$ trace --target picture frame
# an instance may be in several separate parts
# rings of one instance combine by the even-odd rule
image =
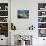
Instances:
[[[29,10],[17,10],[17,18],[20,19],[28,19],[29,17]]]

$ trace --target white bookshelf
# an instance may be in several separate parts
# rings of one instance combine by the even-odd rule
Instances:
[[[11,9],[10,11],[11,7],[11,3],[10,5],[11,0],[0,0],[0,3],[5,3],[3,4],[7,3],[8,5],[8,10],[4,9],[0,9],[0,12],[4,12],[2,11],[7,12],[8,12],[8,13],[7,17],[6,15],[2,16],[0,16],[0,18],[7,18],[8,21],[6,22],[1,21],[3,22],[0,21],[0,24],[8,24],[8,31],[5,33],[8,34],[8,37],[3,38],[5,37],[2,38],[5,39],[5,41],[3,40],[0,41],[0,45],[4,45],[3,44],[9,46],[7,45],[11,45],[10,42],[9,37],[8,39],[9,35],[9,30],[11,25],[9,24],[11,24],[10,21]],[[2,35],[0,36],[2,37]],[[1,29],[1,31],[2,31],[2,30]],[[8,42],[5,42],[6,41]],[[5,44],[5,43],[6,43],[7,44]]]
[[[8,7],[8,3],[0,3],[0,10],[1,14],[0,12],[0,18],[3,19],[4,17],[4,19],[8,20]],[[6,22],[2,20],[2,22],[0,19],[0,23],[8,23],[8,21]],[[6,12],[7,12],[7,13],[6,14]],[[7,18],[7,19],[6,19],[6,18]]]
[[[45,31],[44,33],[46,33],[46,8],[46,3],[39,3],[38,6],[38,27],[39,37],[46,37],[46,35],[41,33],[39,33]]]
[[[8,3],[0,3],[0,27],[2,30],[1,31],[3,30],[4,31],[5,30],[5,33],[3,32],[7,38],[8,37],[8,23],[10,23],[8,22],[9,18],[8,18]],[[2,28],[2,27],[4,27]],[[4,29],[3,29],[4,28]],[[1,33],[1,32],[0,33]]]
[[[46,20],[45,19],[46,19],[45,17],[46,17],[46,7],[45,7],[46,5],[44,6],[43,4],[46,4],[46,3],[40,3],[39,8],[38,8],[38,19],[40,18],[41,19],[42,18],[42,19],[45,18],[43,21],[38,21],[39,24],[46,24]],[[38,29],[41,29],[41,28],[38,28]],[[43,6],[41,6],[42,4]],[[45,7],[44,9],[43,7]],[[46,29],[45,27],[44,29]],[[42,7],[42,10],[41,7]],[[44,21],[45,20],[45,21]]]

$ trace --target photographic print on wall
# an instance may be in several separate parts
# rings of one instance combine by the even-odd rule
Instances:
[[[24,19],[27,18],[25,19],[29,18],[29,10],[18,10],[17,13],[17,18],[22,19]]]

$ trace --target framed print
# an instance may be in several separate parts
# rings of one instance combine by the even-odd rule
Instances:
[[[18,10],[17,13],[17,18],[22,19],[29,18],[29,10]]]

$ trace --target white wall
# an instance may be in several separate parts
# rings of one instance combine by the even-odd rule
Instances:
[[[16,32],[20,32],[21,29],[21,32],[24,32],[25,31],[25,33],[27,32],[25,30],[27,30],[29,26],[33,24],[35,26],[35,31],[34,32],[35,32],[35,34],[33,33],[34,38],[33,38],[33,46],[41,46],[40,44],[42,43],[43,44],[43,40],[40,40],[44,38],[38,38],[38,30],[37,30],[37,27],[38,27],[38,20],[37,19],[38,19],[37,17],[38,17],[38,3],[46,3],[46,0],[11,0],[11,22],[14,23],[14,25],[16,25],[16,28],[17,28]],[[19,9],[21,10],[21,9],[28,9],[29,10],[29,19],[19,19],[17,18],[17,10],[19,10]],[[35,36],[37,36],[35,39]],[[23,30],[23,31],[22,31]],[[38,44],[39,43],[39,44]],[[43,46],[43,45],[42,46]]]
[[[13,25],[15,25],[17,30],[28,30],[29,28],[29,26],[34,25],[36,30],[38,26],[37,24],[38,22],[37,16],[38,14],[38,3],[42,2],[41,3],[43,2],[44,4],[46,1],[46,0],[38,0],[40,1],[36,0],[11,0],[11,22],[15,24]],[[24,10],[23,9],[27,10],[25,9],[29,10],[29,19],[18,19],[17,16],[17,10],[22,10],[20,9]]]
[[[34,1],[28,0],[30,1],[26,0],[25,1],[23,0],[12,0],[11,3],[11,16],[12,14],[11,21],[12,19],[11,23],[12,21],[16,26],[17,30],[26,30],[30,27],[29,26],[33,25],[32,24],[36,26],[35,22],[36,24],[37,22],[37,12],[36,14],[37,10],[37,2],[35,3]],[[17,10],[22,10],[20,9],[24,10],[22,9],[29,10],[29,19],[18,19],[17,16]],[[33,6],[33,4],[34,4],[34,5]]]

